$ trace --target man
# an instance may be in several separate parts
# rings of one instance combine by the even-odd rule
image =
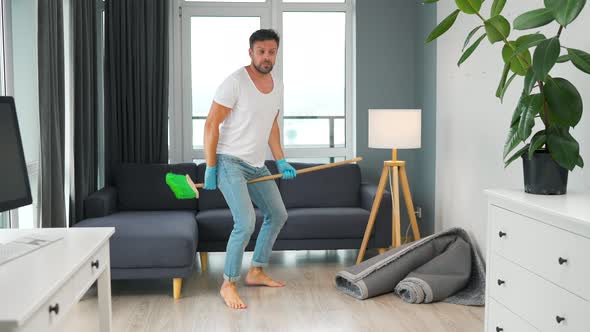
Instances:
[[[220,293],[227,305],[235,309],[245,309],[246,305],[239,296],[236,283],[240,276],[240,270],[244,251],[252,235],[255,224],[255,214],[252,201],[258,206],[265,218],[257,238],[251,267],[245,279],[246,285],[257,285],[273,287],[283,287],[286,283],[273,280],[263,272],[263,267],[267,265],[276,238],[287,218],[287,213],[275,182],[270,180],[247,185],[248,180],[271,174],[264,165],[266,145],[269,145],[279,171],[283,174],[283,179],[291,179],[296,176],[295,169],[285,161],[280,139],[280,133],[277,120],[283,95],[283,85],[272,76],[271,72],[275,63],[279,45],[279,37],[273,30],[263,29],[255,32],[251,35],[249,53],[251,64],[234,72],[217,88],[205,125],[204,141],[206,161],[205,183],[203,189],[214,190],[218,185],[230,208],[235,223],[227,244],[223,284]]]

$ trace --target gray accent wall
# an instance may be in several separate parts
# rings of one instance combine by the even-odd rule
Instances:
[[[417,184],[417,190],[416,194],[419,198],[423,213],[422,218],[424,222],[424,226],[421,230],[426,234],[432,234],[435,229],[434,225],[435,221],[435,182],[436,150],[436,53],[436,43],[434,42],[425,45],[423,42],[436,25],[436,5],[424,5],[418,4],[419,8],[418,13],[418,41],[417,45],[418,61],[417,71],[419,79],[416,86],[419,96],[419,106],[422,110],[422,149],[419,151],[418,162],[420,166],[421,173],[415,180]]]
[[[422,108],[422,149],[398,150],[398,159],[407,161],[408,178],[415,207],[422,207],[422,218],[419,222],[421,234],[431,234],[434,229],[435,174],[436,102],[436,48],[434,44],[425,46],[423,41],[435,25],[436,19],[436,7],[423,5],[417,1],[385,0],[364,0],[356,2],[356,117],[357,155],[365,158],[360,164],[364,182],[378,183],[383,161],[391,159],[391,150],[368,149],[368,108]],[[402,230],[405,236],[408,218],[403,198],[401,202]]]

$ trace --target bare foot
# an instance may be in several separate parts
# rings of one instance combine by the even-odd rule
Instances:
[[[284,287],[286,283],[281,281],[275,281],[268,276],[263,272],[262,268],[256,267],[252,267],[249,271],[245,279],[245,284],[251,286],[257,286],[280,287]]]
[[[247,307],[240,297],[237,291],[237,285],[233,282],[224,281],[224,282],[220,290],[220,293],[225,302],[227,306],[233,309],[246,309]]]

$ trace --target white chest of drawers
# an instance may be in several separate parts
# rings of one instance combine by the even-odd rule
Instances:
[[[486,332],[558,331],[579,332],[590,331],[590,193],[572,192],[562,196],[547,196],[527,194],[519,190],[487,190],[488,200],[486,301],[485,328]]]

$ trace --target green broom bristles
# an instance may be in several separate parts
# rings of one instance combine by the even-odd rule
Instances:
[[[166,173],[166,182],[174,194],[177,199],[192,199],[196,198],[195,192],[192,189],[188,183],[185,175],[181,175],[172,173]]]

